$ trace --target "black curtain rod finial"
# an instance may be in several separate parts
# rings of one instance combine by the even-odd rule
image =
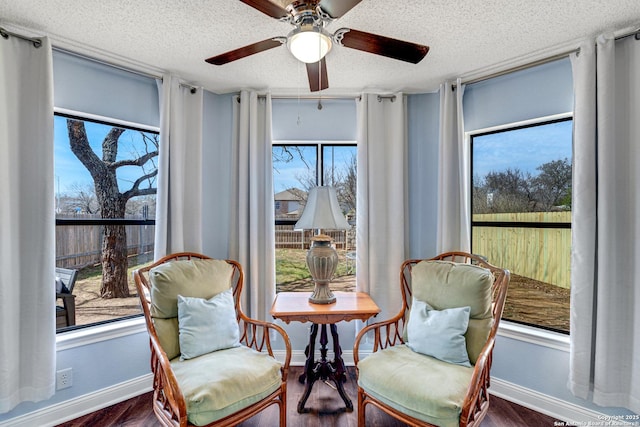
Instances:
[[[8,31],[0,26],[0,34],[4,39],[8,39],[10,37],[8,36],[13,36],[23,40],[31,42],[35,48],[38,48],[42,46],[42,42],[40,39],[36,38],[32,38]]]

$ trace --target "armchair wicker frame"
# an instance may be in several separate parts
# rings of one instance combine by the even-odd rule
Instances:
[[[477,360],[463,404],[459,423],[460,427],[468,427],[479,426],[488,411],[489,403],[490,370],[492,362],[492,354],[495,342],[495,338],[504,307],[510,275],[509,271],[492,265],[479,256],[464,252],[446,252],[429,260],[445,260],[466,263],[472,263],[488,269],[492,272],[495,278],[492,288],[492,316],[494,320],[487,340]],[[399,313],[390,319],[372,324],[362,329],[356,339],[354,346],[354,360],[356,367],[360,359],[359,350],[363,338],[368,334],[373,334],[373,346],[372,353],[395,345],[404,344],[403,335],[405,324],[408,320],[407,315],[411,307],[412,292],[411,283],[411,269],[422,260],[418,259],[404,261],[401,267],[400,274],[400,281],[402,296],[402,307]],[[365,409],[367,405],[372,405],[410,426],[431,426],[432,424],[416,419],[397,410],[376,399],[358,387],[358,427],[365,427]]]
[[[191,426],[187,418],[187,409],[185,399],[181,391],[167,355],[161,346],[150,312],[150,302],[148,298],[150,290],[149,271],[160,264],[183,259],[212,259],[205,255],[189,252],[183,252],[168,255],[150,265],[134,271],[134,277],[150,337],[151,357],[151,369],[153,373],[153,406],[154,412],[161,423],[166,426]],[[271,330],[280,335],[286,347],[285,359],[281,369],[282,381],[280,388],[259,401],[224,418],[207,425],[209,426],[234,426],[248,419],[271,405],[279,405],[279,426],[286,427],[286,384],[291,355],[291,346],[286,332],[280,327],[272,323],[249,318],[241,309],[240,299],[243,283],[243,272],[240,264],[232,260],[226,260],[233,268],[232,288],[240,331],[240,343],[261,352],[266,351],[274,358],[270,335]]]

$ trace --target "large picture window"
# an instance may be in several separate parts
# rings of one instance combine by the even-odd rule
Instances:
[[[56,114],[54,120],[56,211],[56,264],[58,275],[68,281],[70,277],[65,272],[76,271],[75,280],[60,287],[57,300],[57,322],[58,332],[141,314],[135,288],[130,271],[153,260],[157,164],[159,137],[157,129],[103,120],[89,119],[74,115]],[[60,314],[71,309],[75,313],[71,316]]]
[[[303,211],[309,189],[319,185],[331,186],[336,188],[341,208],[351,226],[350,230],[323,230],[323,233],[331,236],[340,258],[335,278],[331,285],[332,290],[349,291],[355,290],[355,222],[356,196],[357,146],[353,143],[304,143],[298,144],[274,144],[272,149],[275,217],[276,291],[310,291],[314,288],[306,262],[306,252],[309,247],[313,230],[294,230],[294,226]]]
[[[569,318],[571,238],[572,121],[570,116],[556,120],[529,123],[525,125],[478,133],[471,136],[472,216],[472,251],[487,258],[490,263],[508,268],[512,274],[503,319],[567,333],[569,332]]]

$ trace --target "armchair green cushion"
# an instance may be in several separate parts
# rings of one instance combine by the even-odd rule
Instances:
[[[394,408],[415,418],[443,427],[458,426],[463,401],[473,372],[473,368],[445,362],[413,351],[407,345],[397,345],[374,353],[359,361],[358,366],[358,385],[373,397]]]
[[[180,388],[184,395],[187,407],[188,419],[193,425],[205,425],[225,417],[262,399],[278,389],[282,385],[281,365],[277,360],[267,354],[258,352],[245,346],[241,346],[213,352],[196,358],[182,361],[179,357],[171,361],[172,368],[176,376]]]
[[[233,269],[225,260],[203,259],[180,260],[162,264],[149,271],[149,276],[151,283],[151,299],[150,314],[156,318],[170,318],[178,316],[177,297],[178,295],[208,299],[230,288]]]
[[[172,359],[180,355],[178,313],[178,295],[200,298],[209,299],[230,288],[233,271],[233,267],[223,260],[209,259],[194,259],[190,260],[179,260],[159,265],[149,271],[150,288],[150,304],[149,309],[160,343],[168,358]]]
[[[414,298],[425,302],[437,310],[470,306],[470,316],[469,323],[465,337],[467,351],[471,365],[475,363],[488,337],[493,324],[492,311],[492,287],[494,280],[493,274],[488,270],[476,265],[446,261],[421,261],[412,268],[411,275],[411,285]],[[405,327],[404,336],[405,342],[409,341]],[[411,313],[407,321],[411,322]]]

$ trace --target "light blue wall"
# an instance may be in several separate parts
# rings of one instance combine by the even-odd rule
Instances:
[[[203,252],[211,257],[224,259],[228,258],[228,244],[230,236],[230,230],[226,224],[230,224],[230,207],[228,202],[231,198],[232,187],[233,141],[233,103],[237,102],[237,94],[216,95],[205,90],[204,97],[203,142],[203,233]]]
[[[57,391],[53,397],[47,400],[36,403],[26,402],[20,404],[10,412],[0,415],[0,423],[61,402],[69,401],[114,385],[134,379],[150,373],[150,362],[149,339],[145,329],[143,332],[59,351],[57,353],[56,370],[72,368],[73,386],[67,389]]]
[[[408,190],[409,222],[409,258],[428,258],[436,255],[436,234],[437,192],[439,153],[438,145],[439,133],[439,93],[434,93],[408,95],[407,103],[408,167],[409,186]]]

